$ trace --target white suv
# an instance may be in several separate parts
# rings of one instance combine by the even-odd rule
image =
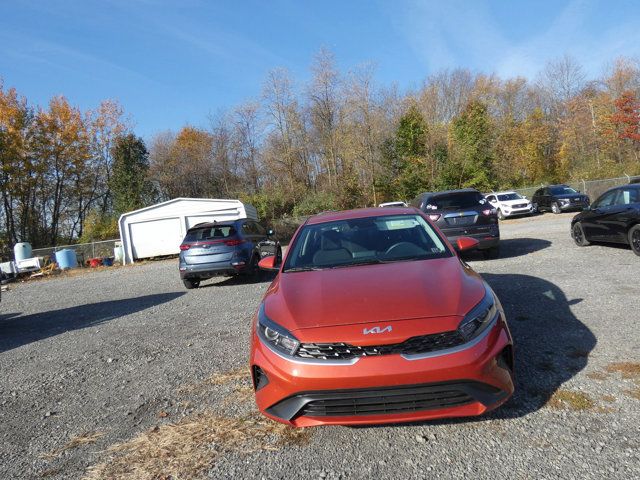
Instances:
[[[501,192],[486,194],[485,197],[490,204],[497,209],[498,214],[498,218],[502,220],[508,217],[520,215],[527,215],[533,213],[534,211],[532,204],[528,199],[513,191],[504,191],[506,192]]]

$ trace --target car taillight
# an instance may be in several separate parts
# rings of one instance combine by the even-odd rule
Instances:
[[[442,216],[439,214],[429,214],[428,216],[431,221],[435,222]]]
[[[190,249],[190,245],[186,244],[181,244],[183,245],[179,245],[181,246],[179,247],[181,251],[184,251]]]
[[[492,209],[485,209],[481,212],[486,216],[495,215],[497,212],[498,211],[494,208],[490,208]]]
[[[242,239],[233,239],[229,240],[226,240],[224,241],[225,245],[230,246],[236,246],[242,244],[246,242],[246,240]]]

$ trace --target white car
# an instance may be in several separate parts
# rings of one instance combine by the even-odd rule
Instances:
[[[406,207],[408,206],[407,203],[406,203],[402,201],[396,201],[392,202],[388,202],[379,204],[378,207],[383,207],[381,208],[388,207]]]
[[[492,206],[497,209],[498,217],[501,220],[509,217],[521,215],[527,215],[535,212],[530,200],[513,191],[504,191],[485,195],[485,197]]]

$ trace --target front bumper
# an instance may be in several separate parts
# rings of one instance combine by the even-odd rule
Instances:
[[[502,212],[505,217],[512,217],[516,216],[532,214],[534,210],[532,205],[528,206],[530,207],[523,208],[511,209],[507,210],[503,209]]]
[[[558,203],[559,208],[563,212],[576,211],[580,211],[584,210],[588,205],[589,207],[589,202],[583,202],[577,203],[572,202],[568,203]]]
[[[198,279],[202,280],[214,277],[220,275],[233,275],[243,273],[248,269],[248,262],[243,259],[233,259],[232,261],[198,264],[190,264],[180,263],[179,266],[180,279]]]
[[[256,402],[262,413],[275,420],[298,427],[332,424],[383,424],[451,417],[480,415],[499,406],[510,397],[514,390],[512,367],[513,363],[511,335],[501,313],[494,324],[477,339],[449,353],[445,350],[427,358],[408,359],[399,354],[382,356],[362,357],[353,363],[337,364],[299,361],[285,358],[273,352],[258,339],[254,331],[252,337],[251,365],[255,384],[259,386],[256,392]],[[256,371],[262,372],[267,378],[256,379]],[[380,405],[393,405],[389,409]]]

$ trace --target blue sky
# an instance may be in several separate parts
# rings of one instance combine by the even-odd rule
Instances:
[[[186,124],[206,126],[208,115],[259,96],[266,72],[275,67],[287,67],[299,81],[307,80],[313,56],[323,45],[334,51],[339,65],[344,71],[364,63],[375,63],[380,84],[396,83],[401,89],[417,88],[429,74],[445,68],[463,67],[508,76],[522,75],[533,79],[546,61],[567,53],[582,63],[587,74],[596,78],[606,64],[619,56],[640,57],[640,10],[636,1],[453,1],[380,1],[289,1],[121,0],[33,1],[7,0],[0,3],[0,74],[6,86],[14,86],[34,104],[45,105],[51,96],[62,93],[83,110],[94,107],[104,98],[118,99],[134,121],[136,132],[146,138],[163,129],[177,129]]]

